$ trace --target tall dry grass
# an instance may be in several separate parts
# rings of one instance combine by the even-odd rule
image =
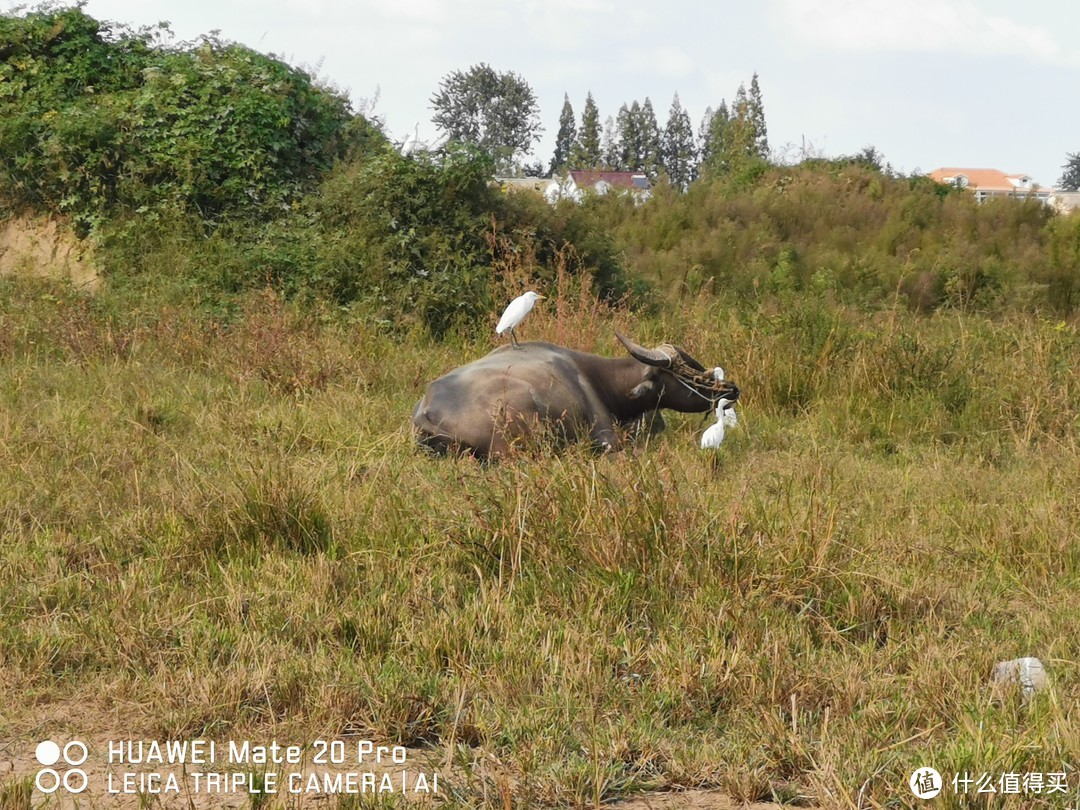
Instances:
[[[1077,700],[1080,462],[1077,454],[1078,338],[1074,327],[1031,317],[856,312],[815,296],[768,299],[752,310],[704,297],[651,320],[597,304],[564,279],[523,325],[521,334],[614,354],[616,325],[643,342],[671,339],[741,383],[740,421],[713,465],[696,448],[703,417],[672,415],[667,433],[625,452],[599,457],[581,449],[487,466],[415,453],[407,423],[425,382],[496,343],[397,337],[339,314],[294,310],[269,293],[253,294],[230,323],[186,309],[122,308],[51,286],[4,280],[0,289],[0,690],[2,738],[26,740],[58,727],[152,737],[226,736],[301,740],[349,732],[439,751],[453,774],[449,796],[462,806],[588,805],[653,789],[716,785],[740,800],[768,799],[833,807],[906,806],[910,771],[930,763],[942,772],[1069,771],[1080,753]],[[1048,664],[1052,687],[1029,703],[988,683],[992,663],[1031,654]]]

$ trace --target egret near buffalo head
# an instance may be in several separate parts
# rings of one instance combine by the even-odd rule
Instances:
[[[714,449],[719,448],[725,438],[725,429],[737,425],[737,417],[731,400],[722,397],[718,402],[716,409],[717,421],[706,430],[701,439],[701,449]]]
[[[514,330],[524,319],[533,308],[536,301],[546,297],[533,291],[529,291],[515,299],[509,304],[503,313],[495,331],[499,336],[509,330],[512,346],[519,349]]]

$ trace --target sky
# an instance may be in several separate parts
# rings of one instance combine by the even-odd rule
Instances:
[[[744,0],[738,3],[673,0],[192,0],[89,0],[84,10],[96,18],[141,26],[168,20],[178,41],[209,33],[279,56],[347,92],[358,111],[368,110],[383,120],[388,135],[399,141],[418,128],[421,140],[436,139],[430,100],[443,76],[482,62],[525,78],[537,95],[544,132],[532,155],[549,162],[565,92],[579,121],[586,95],[591,90],[603,119],[616,114],[621,104],[650,98],[663,127],[676,91],[696,130],[706,108],[732,99],[739,85],[759,74],[770,145],[777,160],[852,154],[873,145],[897,171],[925,173],[939,167],[991,168],[1027,174],[1044,187],[1055,184],[1069,153],[1080,152],[1080,106],[1071,94],[1080,83],[1080,3],[1070,0],[1017,3],[1010,0]],[[17,6],[10,0],[0,0],[5,12]]]

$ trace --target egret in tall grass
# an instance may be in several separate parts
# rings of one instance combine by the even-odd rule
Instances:
[[[512,345],[515,349],[519,348],[515,337],[514,330],[534,307],[536,301],[546,297],[533,291],[528,291],[511,302],[504,311],[495,330],[498,335],[502,335],[505,331],[509,331]]]
[[[726,428],[734,427],[737,423],[737,416],[731,401],[722,397],[718,402],[716,409],[717,421],[706,430],[701,439],[701,449],[714,449],[719,448],[725,437]]]

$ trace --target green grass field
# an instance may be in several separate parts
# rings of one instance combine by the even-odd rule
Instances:
[[[707,297],[653,320],[558,299],[536,309],[518,335],[615,355],[615,327],[647,345],[670,339],[741,384],[740,421],[713,463],[697,448],[704,417],[669,415],[667,433],[625,452],[599,456],[575,448],[553,458],[530,453],[497,465],[419,455],[410,439],[409,414],[428,380],[497,346],[494,337],[441,342],[388,334],[337,312],[293,309],[269,293],[250,294],[236,320],[222,324],[192,308],[127,304],[107,293],[89,301],[58,285],[2,280],[0,295],[0,739],[33,742],[61,729],[91,737],[309,739],[354,733],[437,753],[446,764],[445,800],[467,807],[587,806],[658,789],[717,786],[735,798],[840,807],[898,807],[913,804],[906,779],[917,766],[932,765],[943,773],[1069,771],[1070,794],[1040,798],[1054,806],[1077,796],[1080,596],[1080,343],[1075,325],[1029,317],[854,312],[809,294],[738,311]],[[1052,686],[1025,704],[1017,690],[993,690],[989,675],[995,661],[1026,655],[1044,660]],[[29,806],[23,785],[0,776],[0,805]],[[1031,806],[1031,796],[974,801],[985,806]]]

